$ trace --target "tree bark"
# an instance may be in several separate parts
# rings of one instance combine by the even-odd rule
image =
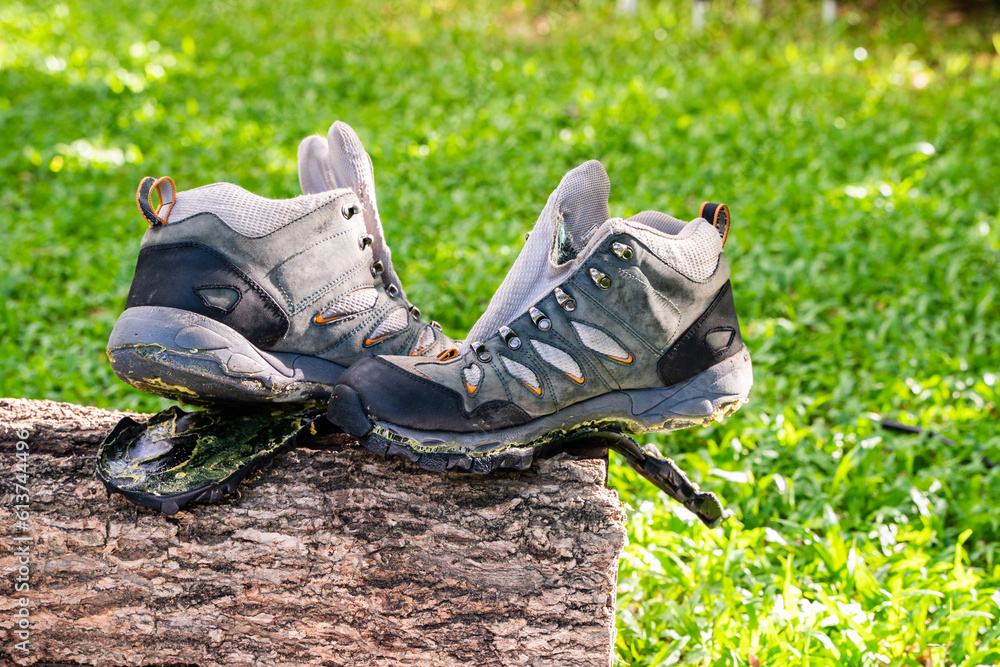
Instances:
[[[109,499],[92,471],[97,445],[123,414],[41,400],[0,399],[0,447],[2,459],[0,530],[6,548],[0,553],[6,595],[0,598],[0,664],[265,666],[336,665],[610,665],[614,635],[617,564],[625,540],[624,513],[615,492],[606,487],[607,459],[542,461],[525,473],[503,472],[481,477],[466,473],[428,473],[400,459],[376,457],[340,436],[341,451],[297,450],[280,455],[271,469],[243,483],[241,498],[187,507],[173,517],[131,505],[118,496]],[[18,457],[15,453],[19,431],[27,431],[28,528],[16,529]],[[21,597],[28,600],[30,635],[25,653],[16,647]],[[30,549],[29,591],[15,592],[22,545]]]

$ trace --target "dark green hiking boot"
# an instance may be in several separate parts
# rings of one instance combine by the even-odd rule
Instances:
[[[342,375],[330,403],[327,417],[374,452],[402,455],[428,469],[460,468],[485,473],[498,467],[527,468],[537,454],[552,454],[549,446],[584,428],[639,433],[674,430],[721,420],[745,403],[752,383],[751,361],[740,334],[723,246],[729,224],[728,211],[722,205],[704,204],[700,217],[687,223],[658,212],[643,212],[627,220],[610,217],[607,205],[610,181],[600,163],[592,160],[569,172],[551,196],[515,264],[463,345],[434,359],[382,356],[361,360]]]
[[[393,267],[377,210],[371,161],[353,130],[339,121],[331,127],[328,138],[308,137],[299,148],[299,172],[304,195],[290,200],[268,200],[227,182],[177,193],[170,178],[143,179],[137,204],[151,226],[144,236],[126,308],[114,327],[107,349],[115,373],[126,382],[142,390],[196,405],[230,405],[326,399],[343,370],[362,357],[378,354],[430,355],[454,345],[436,323],[421,322],[418,309],[409,304]],[[162,202],[157,209],[151,204],[154,189]]]

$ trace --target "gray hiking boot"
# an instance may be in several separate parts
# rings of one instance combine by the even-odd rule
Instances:
[[[143,179],[137,204],[151,226],[144,236],[126,308],[114,327],[107,349],[113,369],[122,380],[145,391],[197,405],[303,401],[327,398],[342,371],[360,358],[374,354],[432,355],[455,344],[434,324],[421,321],[418,309],[409,304],[391,262],[377,209],[371,161],[353,130],[339,121],[331,127],[328,138],[309,136],[299,147],[299,173],[304,195],[288,200],[268,200],[227,182],[176,193],[172,179]],[[152,191],[157,190],[161,204],[155,210],[152,204]]]
[[[688,223],[658,212],[644,212],[623,221],[608,213],[609,180],[600,162],[590,161],[568,173],[550,198],[513,267],[463,345],[434,359],[382,356],[361,360],[342,375],[331,399],[327,417],[374,452],[403,455],[426,469],[462,468],[484,473],[498,467],[527,468],[536,455],[552,451],[551,445],[582,429],[624,430],[635,433],[676,430],[721,419],[745,403],[752,383],[751,361],[740,334],[723,246],[729,223],[728,210],[722,205],[704,204],[700,217]]]

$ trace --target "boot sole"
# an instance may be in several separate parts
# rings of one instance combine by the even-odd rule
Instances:
[[[328,398],[345,367],[316,357],[291,353],[271,353],[260,350],[234,329],[200,314],[174,308],[143,306],[128,309],[118,318],[108,343],[107,352],[114,372],[123,381],[138,389],[193,405],[244,405],[265,402],[303,402]]]
[[[249,455],[223,479],[202,483],[192,480],[188,489],[171,493],[158,493],[155,489],[145,490],[129,488],[131,479],[128,475],[119,478],[112,471],[112,463],[128,459],[126,452],[143,438],[150,438],[147,432],[150,425],[184,413],[174,406],[155,415],[145,424],[127,417],[123,418],[101,444],[96,463],[96,476],[104,485],[109,497],[114,494],[120,494],[133,504],[157,510],[168,515],[176,514],[186,504],[199,502],[214,503],[226,495],[237,495],[240,484],[249,476],[272,465],[278,455],[293,448],[326,449],[339,449],[339,445],[331,445],[322,438],[339,431],[323,418],[321,408],[304,408],[301,413],[304,423],[288,430],[286,434],[277,434],[272,443]],[[210,437],[213,441],[217,437],[224,440],[229,430],[242,428],[237,424],[241,417],[228,411],[206,411],[191,413],[218,421]]]
[[[558,453],[576,432],[586,429],[638,433],[673,431],[724,420],[746,402],[753,380],[749,353],[745,346],[740,352],[686,381],[670,387],[612,392],[586,400],[519,426],[500,430],[465,433],[415,430],[368,418],[355,391],[346,385],[337,385],[327,418],[342,428],[369,450],[377,454],[401,456],[427,470],[440,471],[455,468],[485,474],[500,468],[528,469],[534,460]]]
[[[109,498],[115,494],[120,494],[132,504],[156,510],[168,515],[173,515],[179,512],[181,508],[190,503],[206,502],[210,504],[216,502],[226,495],[238,495],[238,486],[251,474],[271,466],[275,457],[279,454],[292,448],[293,444],[289,443],[265,455],[260,456],[250,464],[236,471],[226,479],[184,492],[162,496],[120,488],[99,469],[97,476],[105,487]]]

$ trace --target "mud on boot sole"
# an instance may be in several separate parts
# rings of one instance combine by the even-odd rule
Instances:
[[[575,432],[586,430],[644,433],[671,431],[722,421],[745,403],[752,384],[752,364],[745,346],[740,352],[686,381],[669,387],[612,392],[586,400],[519,426],[500,430],[465,433],[414,430],[370,419],[353,389],[344,385],[337,385],[327,418],[341,427],[368,449],[376,454],[401,456],[427,470],[438,471],[457,469],[483,474],[502,468],[527,470],[535,459],[551,456],[559,452]]]
[[[177,514],[184,505],[201,502],[214,503],[226,495],[237,495],[239,485],[250,475],[271,465],[275,456],[285,449],[283,448],[261,457],[251,465],[234,473],[224,480],[193,490],[164,496],[133,491],[115,486],[113,481],[97,475],[104,485],[109,497],[117,493],[133,504],[159,511],[167,515]]]
[[[218,410],[186,412],[175,406],[154,415],[144,424],[127,417],[121,420],[103,442],[97,455],[96,474],[110,495],[117,492],[134,504],[154,509],[172,516],[188,503],[205,501],[213,504],[226,494],[235,495],[241,482],[255,472],[271,465],[277,454],[297,446],[309,446],[315,439],[340,431],[323,418],[321,404],[302,406],[273,406],[251,410]]]
[[[196,313],[167,307],[142,306],[128,309],[118,318],[106,349],[113,369],[120,379],[138,389],[193,405],[243,405],[267,402],[300,402],[327,399],[345,367],[316,357],[289,353],[270,353],[259,349],[231,327]]]

